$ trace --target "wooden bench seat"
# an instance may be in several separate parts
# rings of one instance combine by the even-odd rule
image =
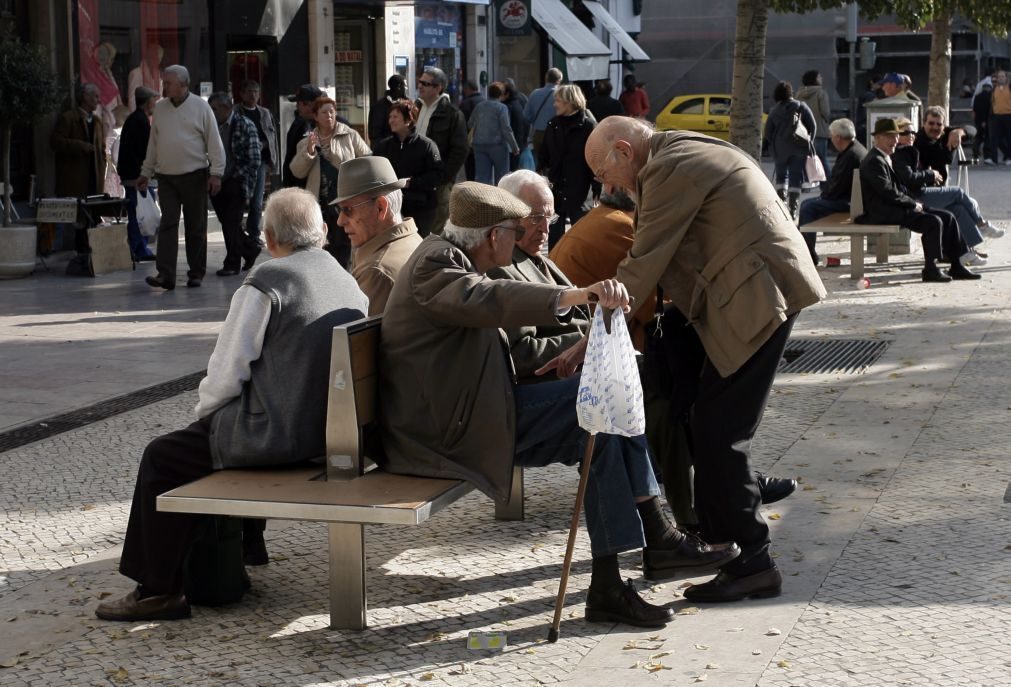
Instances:
[[[849,213],[835,213],[799,227],[802,232],[818,232],[828,235],[850,235],[850,277],[855,280],[862,279],[864,275],[865,249],[865,238],[869,235],[884,235],[876,243],[876,262],[882,264],[887,263],[889,258],[889,242],[886,235],[898,233],[902,228],[898,225],[859,224],[854,219],[864,214],[861,188],[858,169],[853,172],[850,207]]]
[[[326,465],[312,468],[256,470],[223,470],[158,496],[158,511],[328,522],[329,534],[330,627],[336,629],[364,629],[367,625],[367,600],[365,526],[371,524],[418,525],[472,490],[472,485],[462,481],[389,474],[377,468],[367,455],[377,418],[379,348],[381,317],[373,317],[334,328],[326,432]],[[497,506],[497,516],[508,519],[523,518],[522,471],[517,468],[510,503]]]

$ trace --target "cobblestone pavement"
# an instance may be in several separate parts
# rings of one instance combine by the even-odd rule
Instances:
[[[1011,476],[1007,453],[1011,399],[1006,387],[1011,338],[1008,305],[1011,238],[992,242],[984,282],[920,285],[916,256],[898,256],[887,266],[870,265],[871,289],[857,290],[841,268],[821,270],[831,298],[802,315],[797,336],[883,339],[891,345],[864,375],[781,375],[754,447],[756,466],[772,474],[799,477],[803,485],[792,498],[765,508],[785,582],[781,598],[719,606],[689,607],[680,597],[682,582],[644,588],[653,602],[671,602],[679,615],[665,630],[640,632],[582,621],[582,604],[589,577],[589,542],[580,534],[559,643],[546,643],[576,478],[573,470],[558,467],[528,472],[526,521],[495,522],[491,502],[474,492],[418,528],[373,527],[368,530],[369,629],[361,633],[328,629],[325,526],[271,521],[267,534],[271,565],[251,570],[254,586],[241,603],[221,608],[197,608],[189,621],[130,625],[95,620],[96,601],[131,587],[115,570],[139,454],[149,439],[188,422],[196,396],[188,393],[0,454],[5,477],[0,503],[0,666],[1,685],[532,685],[669,684],[791,686],[1011,685],[1011,660],[1005,646],[1011,619],[1011,506],[1001,502]],[[996,169],[979,176],[993,218],[1011,219],[1011,200],[997,190],[1011,175]],[[469,630],[505,630],[510,644],[504,653],[469,652],[464,645]],[[163,326],[166,338],[189,305],[183,300],[163,317],[149,311],[150,326]],[[155,337],[126,334],[123,341],[153,355],[165,350]],[[196,329],[208,350],[215,326],[210,315]],[[33,374],[41,385],[59,377],[62,363]],[[30,327],[54,318],[22,310],[20,324]],[[640,581],[634,556],[624,556],[624,575]],[[844,241],[824,242],[822,253],[846,255]],[[207,362],[165,368],[185,375]],[[0,301],[5,307],[16,291],[2,285]],[[227,307],[227,290],[215,295],[215,308]]]

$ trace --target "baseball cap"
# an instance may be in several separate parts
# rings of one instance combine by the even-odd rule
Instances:
[[[324,95],[324,92],[316,86],[312,84],[302,84],[294,95],[288,97],[288,102],[311,102]]]
[[[893,83],[897,85],[904,85],[905,81],[902,75],[899,74],[899,73],[893,72],[888,73],[882,78],[881,83]]]

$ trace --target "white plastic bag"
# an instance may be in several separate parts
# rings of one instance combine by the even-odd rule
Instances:
[[[144,192],[137,191],[137,203],[136,214],[141,236],[150,237],[155,236],[159,227],[161,216],[160,210],[154,200],[152,193],[149,190]]]
[[[806,158],[805,165],[805,171],[809,182],[816,183],[826,181],[826,176],[824,168],[820,159],[815,155],[810,155]]]
[[[641,384],[633,346],[626,325],[623,313],[619,310],[611,311],[611,334],[606,332],[603,307],[597,307],[591,328],[581,375],[577,403],[577,414],[580,427],[591,433],[602,433],[626,436],[638,436],[645,433],[645,417]]]

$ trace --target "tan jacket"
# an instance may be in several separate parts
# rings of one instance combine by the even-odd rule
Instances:
[[[558,295],[565,287],[489,278],[478,274],[466,254],[440,235],[427,236],[408,260],[395,283],[382,320],[380,386],[382,435],[385,456],[378,461],[390,472],[467,480],[494,499],[506,500],[511,485],[515,445],[516,420],[512,369],[507,342],[499,328],[564,323],[556,314]]]
[[[517,376],[521,382],[533,382],[557,379],[555,375],[536,376],[533,372],[579,341],[590,330],[591,316],[588,307],[574,308],[569,321],[561,325],[553,324],[545,326],[526,325],[507,329],[505,333],[509,342],[511,356]],[[516,246],[513,252],[512,262],[509,266],[494,268],[487,273],[489,277],[497,279],[510,279],[534,283],[571,287],[572,283],[550,259],[529,255]]]
[[[764,173],[747,154],[728,144],[696,133],[679,131],[653,134],[650,158],[637,177],[638,207],[634,240],[628,257],[619,265],[618,276],[638,303],[643,302],[658,283],[665,295],[693,324],[709,358],[721,376],[727,377],[741,367],[789,316],[819,301],[826,293],[798,229]]]
[[[323,147],[321,153],[330,163],[337,167],[344,161],[360,157],[371,155],[371,150],[358,133],[340,122],[336,122],[335,130],[328,147]],[[305,188],[317,197],[319,193],[320,175],[320,168],[317,154],[310,155],[307,149],[309,139],[307,135],[298,142],[296,152],[289,165],[291,171],[298,179],[306,179]]]
[[[379,315],[383,314],[393,285],[406,261],[422,241],[413,219],[407,218],[404,222],[397,224],[373,237],[355,250],[352,257],[352,275],[369,300],[369,316]]]

